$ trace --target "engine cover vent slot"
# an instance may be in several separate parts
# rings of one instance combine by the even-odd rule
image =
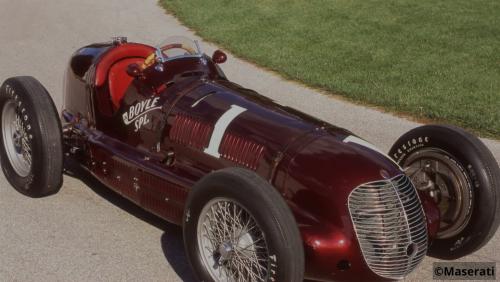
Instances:
[[[251,169],[256,170],[258,166],[260,160],[264,152],[264,146],[243,138],[230,133],[226,133],[223,139],[219,150],[222,158],[232,161],[236,163],[247,167]]]
[[[176,116],[169,134],[170,139],[174,142],[201,150],[205,148],[208,144],[210,135],[212,131],[212,126],[209,124],[193,117],[183,114],[178,114]]]
[[[400,175],[391,179],[367,183],[359,186],[351,192],[348,201],[348,207],[362,253],[366,263],[373,272],[382,277],[390,279],[401,279],[416,268],[424,258],[427,251],[427,228],[424,213],[416,190],[408,177],[404,175]]]

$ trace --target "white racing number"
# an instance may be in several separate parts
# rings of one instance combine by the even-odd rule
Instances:
[[[218,158],[220,157],[219,148],[226,130],[230,124],[236,117],[248,109],[235,105],[231,105],[230,109],[225,112],[219,119],[216,123],[208,146],[204,151],[207,154]]]

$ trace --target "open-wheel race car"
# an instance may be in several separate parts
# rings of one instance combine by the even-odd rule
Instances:
[[[387,155],[352,133],[280,104],[228,80],[218,65],[226,61],[226,55],[218,50],[210,57],[201,52],[197,43],[183,37],[170,37],[157,47],[127,42],[126,38],[115,38],[112,42],[88,45],[76,51],[70,59],[65,79],[63,108],[60,114],[43,86],[33,77],[14,77],[6,80],[0,88],[1,134],[0,155],[3,172],[11,185],[20,192],[31,197],[41,197],[56,193],[61,187],[66,159],[75,161],[108,187],[161,218],[182,226],[186,253],[193,270],[201,281],[301,281],[305,279],[326,281],[341,280],[371,281],[403,278],[417,267],[426,255],[443,259],[455,259],[468,255],[485,245],[494,234],[499,224],[500,174],[498,165],[493,156],[479,139],[459,128],[445,125],[427,125],[416,128],[399,137]]]

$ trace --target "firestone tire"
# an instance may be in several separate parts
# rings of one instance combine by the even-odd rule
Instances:
[[[227,168],[210,174],[201,179],[193,188],[188,199],[185,211],[183,229],[185,249],[191,265],[199,280],[204,281],[281,281],[297,282],[303,281],[304,271],[304,258],[303,247],[299,231],[294,218],[289,208],[279,193],[267,182],[254,173],[240,168]],[[254,279],[250,279],[250,271],[255,271]]]
[[[56,108],[47,90],[34,77],[14,77],[6,80],[0,88],[0,158],[2,169],[6,178],[13,187],[22,194],[32,197],[42,197],[58,192],[62,184],[63,159],[61,127]]]
[[[390,150],[389,155],[404,168],[412,179],[417,189],[425,192],[433,198],[438,205],[441,215],[440,226],[437,236],[430,246],[428,255],[442,259],[456,259],[472,253],[486,244],[496,232],[500,222],[500,170],[496,161],[492,154],[478,138],[460,128],[446,125],[426,125],[409,131],[398,139]]]

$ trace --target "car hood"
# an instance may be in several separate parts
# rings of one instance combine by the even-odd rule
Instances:
[[[354,135],[337,134],[326,131],[318,134],[295,151],[285,162],[281,168],[284,170],[276,179],[282,187],[284,195],[298,207],[314,216],[332,219],[338,221],[341,215],[346,215],[347,203],[349,195],[353,189],[365,183],[389,179],[404,173],[398,165],[376,147]]]

